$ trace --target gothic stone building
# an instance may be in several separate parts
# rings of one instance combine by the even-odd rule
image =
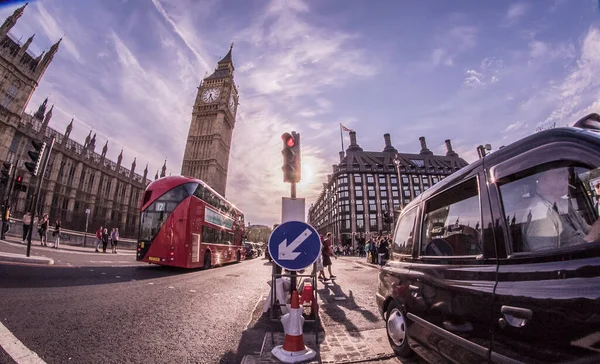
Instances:
[[[20,218],[30,208],[37,179],[29,174],[23,163],[29,160],[27,153],[31,148],[31,139],[48,141],[54,136],[55,142],[42,185],[39,213],[49,213],[52,222],[59,218],[64,228],[82,231],[85,229],[86,209],[90,209],[89,226],[93,230],[100,226],[119,227],[123,237],[136,237],[138,227],[139,203],[146,185],[150,182],[147,178],[147,166],[143,176],[135,173],[136,160],[129,169],[122,166],[122,151],[116,163],[106,159],[107,145],[102,149],[101,155],[95,152],[96,137],[90,134],[83,145],[69,139],[73,126],[73,119],[63,134],[48,126],[52,116],[52,108],[47,111],[47,98],[33,116],[23,112],[44,72],[58,49],[60,41],[53,45],[45,55],[35,56],[27,50],[33,36],[22,45],[8,32],[24,12],[24,6],[15,11],[0,28],[0,119],[0,161],[15,163],[16,175],[22,176],[26,191],[15,191],[8,199],[12,217]]]
[[[232,60],[232,47],[226,56],[218,62],[216,70],[201,82],[193,108],[192,117],[185,149],[181,174],[202,180],[223,196],[225,197],[230,150],[233,130],[235,126],[236,111],[238,103],[238,93],[233,77],[234,68]]]
[[[327,183],[323,183],[323,190],[317,199],[309,208],[308,221],[322,234],[329,232],[340,242],[356,246],[358,240],[362,242],[372,234],[389,233],[393,230],[393,224],[384,223],[384,213],[389,213],[392,218],[396,218],[402,208],[414,198],[437,182],[468,164],[453,151],[450,140],[446,140],[447,152],[445,156],[435,155],[427,148],[425,138],[420,137],[421,149],[419,154],[400,153],[392,146],[390,134],[384,134],[385,147],[382,152],[364,151],[357,143],[356,134],[353,130],[350,134],[351,143],[345,152],[340,152],[340,163],[333,166],[333,173],[329,175]]]

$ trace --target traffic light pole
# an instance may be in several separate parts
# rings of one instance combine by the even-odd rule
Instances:
[[[290,294],[293,294],[293,291],[297,289],[297,272],[295,271],[291,271],[290,274]],[[296,182],[292,182],[290,183],[291,189],[290,194],[291,194],[290,198],[295,199],[296,197]]]
[[[19,159],[15,164],[12,169],[12,176],[10,176],[10,182],[6,188],[6,192],[4,200],[4,206],[2,210],[2,229],[0,235],[0,239],[3,240],[5,239],[5,224],[8,224],[9,216],[6,215],[9,210],[8,206],[14,185],[14,181],[16,176],[16,170],[19,163]]]
[[[36,214],[37,206],[39,202],[39,198],[44,177],[55,141],[55,137],[52,137],[49,146],[48,150],[46,154],[44,162],[43,167],[39,176],[38,182],[35,193],[33,197],[33,205],[31,211],[32,220],[30,226],[27,236],[27,245],[26,256],[29,257],[31,249],[31,240],[34,223]]]

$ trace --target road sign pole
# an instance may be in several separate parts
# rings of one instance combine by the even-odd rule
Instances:
[[[292,271],[291,273],[290,280],[291,285],[290,286],[290,294],[293,294],[293,291],[297,289],[297,279],[296,275],[297,275],[296,271]],[[296,182],[291,182],[291,194],[290,198],[295,199],[296,197]]]

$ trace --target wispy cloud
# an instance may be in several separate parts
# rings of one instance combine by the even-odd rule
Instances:
[[[436,43],[440,45],[434,49],[431,54],[431,61],[434,66],[444,65],[449,66],[453,66],[455,63],[455,58],[461,54],[475,47],[477,43],[478,28],[474,26],[458,25],[450,28],[437,36],[437,40]]]
[[[510,5],[508,9],[505,17],[506,25],[513,25],[521,19],[525,15],[529,8],[529,4],[521,2],[519,3],[515,3]]]
[[[463,86],[470,88],[481,87],[490,84],[494,84],[500,80],[499,75],[503,67],[503,61],[492,57],[484,58],[477,69],[468,69],[465,73],[465,78],[463,82]]]

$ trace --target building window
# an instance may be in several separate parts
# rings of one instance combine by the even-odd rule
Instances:
[[[393,199],[393,204],[394,210],[398,210],[400,207],[400,201],[397,199]],[[407,203],[411,200],[407,200],[406,203]]]
[[[377,225],[377,218],[375,214],[371,214],[369,219],[370,229],[373,230],[377,230],[378,226]]]
[[[371,200],[367,201],[369,202],[369,211],[377,211],[377,205],[375,200]]]
[[[434,184],[438,182],[439,182],[439,180],[437,176],[433,176],[432,179],[432,183]]]
[[[354,177],[354,182],[355,184],[359,184],[362,183],[362,176],[359,174],[355,174]]]
[[[380,194],[381,198],[386,198],[387,196],[387,191],[383,190],[385,191],[380,191]]]
[[[348,178],[345,176],[340,176],[342,177],[338,177],[338,184],[347,184],[348,182]]]
[[[355,186],[355,194],[356,198],[361,198],[363,197],[363,193],[362,186]]]
[[[361,199],[357,200],[356,201],[356,211],[359,212],[363,212],[364,210],[363,200]]]
[[[420,167],[424,167],[424,160],[418,159],[412,159],[409,161],[415,165],[415,166]]]
[[[9,87],[5,95],[2,105],[3,106],[7,108],[10,106],[15,99],[17,95],[19,87],[20,87],[20,82],[15,80],[12,83]]]
[[[420,187],[419,186],[415,186],[414,191],[414,193],[415,197],[419,196],[421,193]]]
[[[374,176],[372,175],[367,175],[367,183],[370,184],[374,184],[375,182]]]
[[[426,183],[428,186],[429,182],[428,176],[425,176],[425,175],[421,177],[422,181],[422,182],[425,186]]]
[[[402,179],[402,184],[407,185],[409,184],[409,180],[408,176],[403,176]]]
[[[412,180],[414,185],[418,185],[420,184],[419,177],[417,176],[413,176]]]
[[[397,191],[392,191],[392,195],[393,197],[397,197],[399,196],[399,192]]]
[[[385,185],[380,185],[379,188],[380,186],[380,190],[382,190],[382,191],[387,189],[387,186]]]
[[[396,176],[392,176],[391,178],[390,176],[390,180],[392,185],[396,185],[398,184],[398,180]]]
[[[404,190],[404,197],[409,198],[410,196],[410,191],[408,190]]]
[[[385,175],[379,175],[379,184],[382,185],[382,184],[385,185],[386,183],[386,179]]]
[[[357,223],[357,229],[364,229],[364,215],[362,214],[357,214],[356,225]]]

